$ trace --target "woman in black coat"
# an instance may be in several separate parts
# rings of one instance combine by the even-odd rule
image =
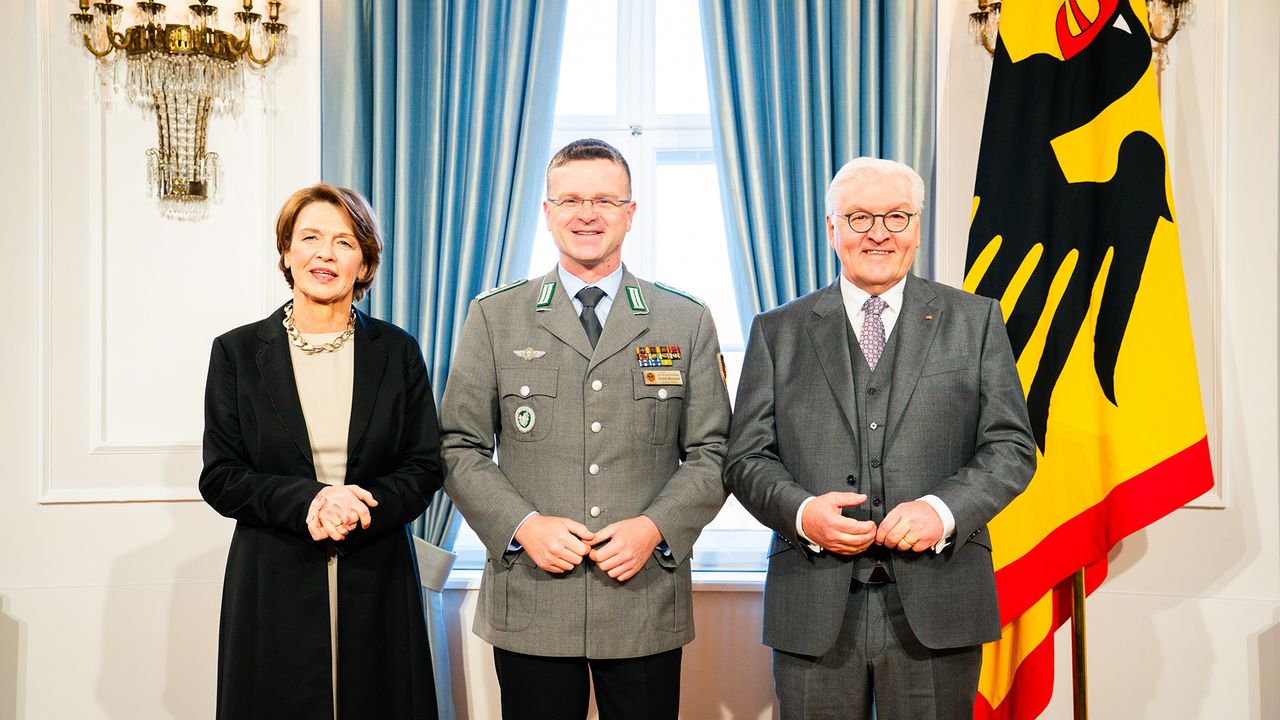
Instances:
[[[216,511],[236,521],[227,562],[219,639],[217,718],[228,719],[336,718],[340,720],[437,718],[423,601],[408,524],[421,514],[442,482],[436,410],[418,342],[402,330],[354,309],[377,269],[381,248],[378,226],[368,203],[354,191],[322,184],[298,191],[284,204],[275,228],[281,268],[294,299],[267,318],[231,331],[214,340],[206,390],[206,422],[200,491]]]

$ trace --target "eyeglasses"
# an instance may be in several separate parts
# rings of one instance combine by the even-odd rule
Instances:
[[[851,213],[833,215],[845,218],[851,230],[855,232],[862,233],[870,231],[874,225],[877,218],[881,219],[886,230],[896,233],[905,231],[909,225],[912,217],[918,214],[901,211],[896,211],[880,214],[874,214],[861,211]]]
[[[580,210],[589,203],[596,212],[606,213],[617,212],[631,203],[631,199],[616,199],[604,197],[590,198],[571,197],[549,198],[545,200],[560,209],[571,212]]]

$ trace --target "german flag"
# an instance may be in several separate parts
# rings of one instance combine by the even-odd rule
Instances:
[[[1084,567],[1088,592],[1105,578],[1107,553],[1118,541],[1211,489],[1213,482],[1193,346],[1144,0],[1005,0],[1001,17],[980,150],[964,289],[1000,300],[1022,381],[1039,450],[1039,468],[1028,489],[990,523],[1003,627],[1002,639],[985,647],[976,718],[1033,719],[1046,707],[1052,693],[1054,631],[1071,616],[1070,576]]]

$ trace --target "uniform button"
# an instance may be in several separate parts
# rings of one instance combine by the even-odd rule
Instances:
[[[592,463],[588,469],[589,473],[593,476],[598,475],[600,468],[598,464]]]
[[[868,395],[872,395],[876,394],[877,390],[875,387],[869,387],[867,391]]]
[[[601,509],[597,506],[593,506],[590,510],[590,515],[594,518],[598,518],[601,513]]]
[[[877,497],[873,499],[873,505],[877,507],[881,506],[881,499]]]
[[[879,426],[877,422],[871,422],[868,427],[872,430],[876,430]]]
[[[847,484],[852,485],[856,485],[858,479],[853,475],[848,475],[846,479]]]
[[[599,391],[603,388],[603,384],[601,380],[597,379],[592,381],[591,388],[595,391]]]
[[[660,388],[658,391],[658,398],[665,400],[668,396],[668,391],[664,388]]]
[[[874,468],[878,468],[881,464],[880,460],[876,459],[872,459],[870,462],[870,466]]]
[[[601,423],[597,421],[593,421],[590,426],[591,431],[594,433],[598,433],[601,431],[602,427]]]
[[[521,396],[526,397],[530,394],[531,390],[528,385],[523,385],[520,389]]]

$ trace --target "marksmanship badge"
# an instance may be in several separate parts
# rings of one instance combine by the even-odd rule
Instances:
[[[526,434],[532,431],[536,421],[536,414],[532,408],[528,406],[519,406],[515,412],[515,426],[518,432]]]

